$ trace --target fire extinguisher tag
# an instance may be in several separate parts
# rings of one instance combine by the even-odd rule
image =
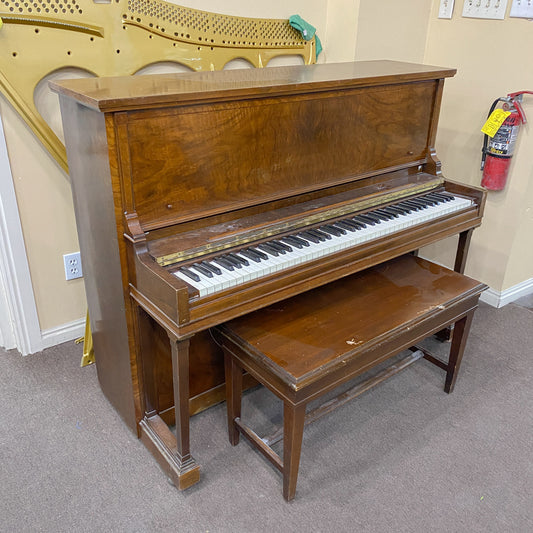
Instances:
[[[506,119],[511,113],[510,111],[506,111],[502,109],[495,109],[488,118],[480,131],[492,138],[498,131],[500,127]]]

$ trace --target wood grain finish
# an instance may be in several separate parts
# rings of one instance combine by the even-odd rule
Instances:
[[[466,344],[469,327],[481,293],[487,286],[443,267],[410,255],[406,255],[234,320],[214,329],[214,335],[225,351],[227,389],[229,400],[227,405],[229,438],[232,445],[237,445],[239,431],[283,472],[283,492],[285,499],[292,500],[295,494],[306,407],[308,403],[395,355],[448,324],[455,323],[449,361],[442,366],[446,371],[445,392],[452,392]],[[241,419],[241,398],[239,385],[244,369],[282,399],[284,404],[283,459],[279,458],[264,439],[259,438]],[[372,385],[381,381],[371,377]],[[310,413],[308,419],[317,418]]]
[[[105,112],[110,112],[171,106],[202,102],[236,100],[240,101],[256,97],[276,95],[307,94],[356,87],[366,87],[415,81],[441,79],[455,75],[456,69],[381,60],[269,68],[265,69],[217,71],[196,73],[166,74],[132,77],[114,77],[77,80],[65,80],[49,83],[52,90],[76,100],[86,106]]]
[[[221,352],[207,333],[211,327],[346,276],[453,234],[468,232],[481,223],[485,192],[443,180],[434,145],[444,78],[454,75],[455,70],[386,61],[251,70],[59,81],[51,85],[60,98],[95,348],[98,373],[103,391],[131,428],[136,431],[181,488],[198,479],[198,465],[190,461],[188,413],[220,401],[224,378]],[[472,207],[417,228],[390,236],[206,297],[172,274],[175,261],[191,261],[195,254],[210,258],[221,244],[225,250],[241,242],[257,242],[349,211],[361,212],[405,197],[421,195],[426,189],[446,190],[472,199]],[[165,428],[177,415],[180,426],[177,443],[171,445],[172,433]],[[461,238],[457,262],[464,265],[468,238]],[[183,392],[188,379],[189,397]]]
[[[360,275],[354,275],[307,292],[228,322],[221,328],[246,341],[246,349],[252,352],[296,391],[314,381],[317,370],[321,373],[343,367],[346,355],[355,356],[383,344],[390,335],[396,336],[403,329],[415,327],[420,320],[429,319],[454,303],[457,298],[466,298],[473,294],[479,294],[483,284],[440,266],[411,256],[404,256],[366,270]]]
[[[141,225],[144,229],[152,229],[237,209],[336,185],[366,174],[424,161],[427,151],[427,131],[430,123],[434,82],[429,81],[375,89],[370,93],[359,89],[282,98],[266,98],[242,102],[193,106],[129,114],[128,125],[133,203]]]

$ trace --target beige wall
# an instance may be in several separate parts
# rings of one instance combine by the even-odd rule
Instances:
[[[533,70],[531,66],[531,51],[533,47],[532,25],[527,20],[506,18],[503,22],[461,18],[462,3],[458,4],[452,20],[437,19],[439,1],[434,0],[429,22],[427,43],[424,59],[426,63],[457,67],[458,75],[446,83],[437,138],[437,152],[443,163],[444,174],[449,178],[479,186],[481,180],[480,161],[482,138],[480,131],[492,102],[498,97],[514,91],[533,89]],[[533,132],[528,124],[521,131],[516,155],[513,159],[508,185],[503,192],[489,192],[483,225],[474,233],[466,272],[477,277],[499,292],[533,277],[533,253],[532,249],[533,223]],[[533,121],[533,97],[524,97],[524,108],[527,114]]]
[[[411,0],[407,1],[389,0],[382,0],[378,2],[374,0],[360,0],[359,19],[356,46],[356,60],[363,60],[386,59],[414,62],[423,62],[431,4],[428,0]]]
[[[438,1],[412,0],[401,2],[394,0],[273,0],[267,3],[253,3],[242,0],[227,0],[223,6],[214,0],[181,0],[181,5],[242,16],[285,18],[297,12],[316,27],[326,50],[320,60],[329,62],[385,58],[457,67],[459,72],[456,78],[447,81],[436,148],[447,177],[473,184],[481,182],[478,165],[482,138],[479,130],[492,99],[511,91],[533,87],[533,71],[528,64],[528,52],[533,48],[531,24],[523,20],[485,21],[460,18],[460,1],[452,20],[437,20]],[[41,327],[46,330],[84,317],[85,305],[82,280],[64,281],[62,254],[78,250],[72,203],[68,178],[6,102],[0,97],[0,112],[4,121],[6,136]],[[490,193],[483,227],[475,232],[467,271],[499,291],[533,277],[533,248],[530,243],[533,232],[533,164],[529,156],[532,152],[533,135],[528,125],[522,133],[517,155],[514,159],[510,184],[503,193]],[[425,251],[439,260],[451,261],[452,245],[440,246]],[[526,111],[533,121],[533,98],[525,102]]]

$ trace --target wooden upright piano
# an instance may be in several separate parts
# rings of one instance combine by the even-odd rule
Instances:
[[[434,148],[444,79],[454,75],[456,70],[387,61],[374,61],[247,70],[61,81],[52,85],[60,98],[99,381],[107,398],[141,438],[180,489],[199,480],[199,466],[190,454],[189,415],[222,398],[223,372],[222,357],[209,335],[209,327],[453,235],[459,234],[455,270],[463,271],[472,230],[481,223],[485,198],[483,190],[444,180]]]

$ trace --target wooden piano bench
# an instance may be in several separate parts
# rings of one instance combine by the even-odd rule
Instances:
[[[240,432],[283,474],[283,496],[289,501],[294,498],[297,480],[304,425],[369,389],[422,357],[426,358],[446,371],[444,390],[449,393],[454,387],[473,315],[481,293],[486,286],[461,274],[411,255],[406,255],[228,322],[216,328],[213,333],[225,352],[226,385],[229,438],[232,445],[238,444]],[[248,372],[284,402],[283,429],[263,440],[241,420],[242,370]],[[307,403],[407,349],[412,353],[306,415]],[[452,323],[454,327],[448,362],[443,362],[415,344]],[[283,438],[283,460],[270,446]]]

